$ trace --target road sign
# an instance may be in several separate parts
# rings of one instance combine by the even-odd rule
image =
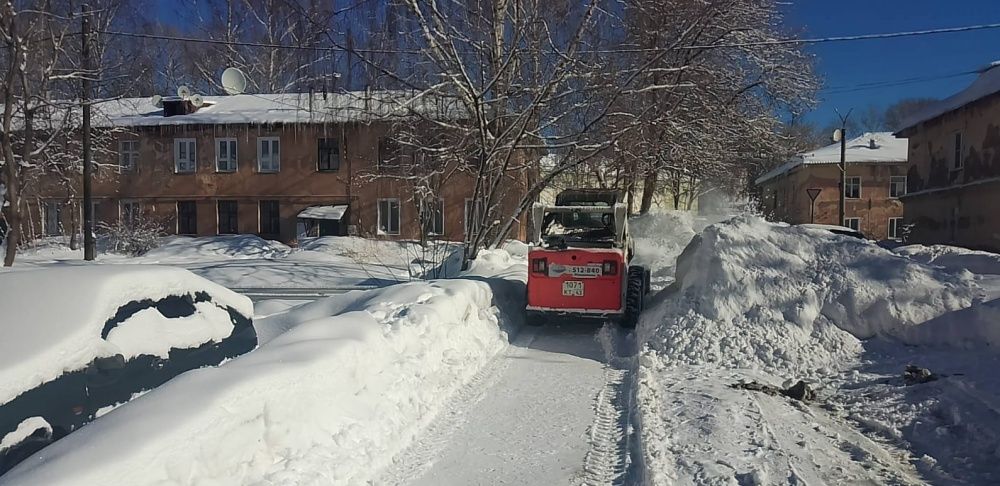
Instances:
[[[822,190],[821,188],[807,188],[806,191],[811,200],[811,201],[815,201]]]

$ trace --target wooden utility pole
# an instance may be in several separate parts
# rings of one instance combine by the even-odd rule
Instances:
[[[83,187],[83,205],[84,259],[90,261],[95,259],[94,217],[92,199],[92,173],[93,169],[91,149],[91,88],[90,35],[90,15],[88,5],[83,5],[82,10],[82,69],[83,73],[82,82],[83,91],[81,99],[82,105]]]
[[[843,125],[840,130],[841,155],[840,159],[841,181],[840,179],[839,210],[839,220],[838,225],[843,226],[846,224],[846,183],[847,179],[846,170],[846,156],[847,126],[847,120],[853,110],[852,108],[846,115],[839,115]]]

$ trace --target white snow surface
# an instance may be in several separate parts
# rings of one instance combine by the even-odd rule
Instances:
[[[507,284],[482,276],[461,279],[406,283],[372,291],[357,291],[294,307],[257,323],[274,332],[260,348],[220,366],[189,372],[119,408],[51,446],[3,477],[14,484],[365,484],[432,419],[445,400],[507,345],[507,329],[497,307],[497,299],[518,297],[509,291],[495,294],[491,287],[504,289]],[[490,275],[506,269],[492,265],[479,273]],[[497,250],[490,257],[494,264],[506,258]]]
[[[892,251],[921,263],[938,266],[957,271],[967,270],[975,274],[994,275],[1000,275],[1000,255],[993,253],[945,245],[909,245],[896,248]]]
[[[154,308],[141,310],[111,330],[106,340],[116,347],[127,360],[141,355],[148,355],[167,358],[171,348],[190,348],[197,347],[207,342],[220,342],[232,333],[233,328],[228,311],[210,302],[198,302],[194,304],[195,313],[190,316],[175,318],[167,318]]]
[[[221,235],[208,237],[172,236],[164,238],[158,247],[151,250],[142,256],[142,260],[146,261],[161,260],[168,261],[180,259],[188,259],[211,260],[222,258],[247,259],[264,258],[264,259],[281,257],[289,253],[290,248],[279,242],[262,239],[254,235]]]
[[[298,218],[311,219],[340,220],[344,215],[348,209],[348,205],[337,205],[333,206],[314,206],[306,208],[298,214]]]
[[[776,372],[793,370],[798,374],[825,374],[851,361],[863,350],[859,340],[879,336],[905,340],[919,333],[911,329],[944,313],[968,307],[983,294],[970,273],[955,273],[913,262],[869,242],[821,231],[767,222],[757,217],[744,216],[705,228],[699,248],[691,256],[690,271],[681,284],[678,294],[644,316],[641,330],[650,349],[679,364],[715,363],[730,368],[748,368]]]
[[[847,141],[845,153],[847,163],[873,162],[890,163],[901,163],[908,161],[908,140],[904,138],[898,138],[889,132],[869,132]],[[807,152],[800,153],[787,163],[778,167],[756,179],[755,183],[759,184],[784,174],[801,165],[826,164],[832,164],[839,163],[841,159],[841,143],[835,143],[830,145]],[[875,143],[875,149],[870,145],[873,139]]]
[[[206,315],[204,306],[187,322],[194,328],[208,320],[222,318],[228,329],[220,329],[219,325],[206,329],[162,333],[163,323],[146,313],[122,324],[123,328],[111,342],[100,339],[105,322],[114,317],[119,307],[133,300],[160,299],[168,296],[208,292],[216,304],[231,307],[245,316],[253,316],[253,307],[249,299],[183,269],[150,265],[90,265],[0,273],[0,309],[4,310],[0,324],[0,368],[0,403],[5,403],[18,395],[67,371],[81,369],[95,358],[121,354],[131,356],[156,348],[201,345],[200,338],[229,336],[232,329],[228,315]]]
[[[38,429],[46,429],[50,434],[52,430],[51,426],[43,417],[29,417],[21,422],[15,430],[0,438],[0,452],[19,443],[30,436]]]

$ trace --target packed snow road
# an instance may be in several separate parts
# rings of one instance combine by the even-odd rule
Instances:
[[[486,366],[463,388],[411,446],[396,458],[377,484],[439,485],[444,484],[486,485],[501,484],[533,485],[622,484],[626,481],[627,453],[622,399],[628,395],[624,391],[626,370],[616,368],[621,330],[592,322],[575,322],[523,329],[514,339],[507,350]]]

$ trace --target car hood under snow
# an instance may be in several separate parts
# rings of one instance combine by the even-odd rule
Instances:
[[[229,307],[247,317],[252,316],[253,306],[249,299],[183,269],[148,265],[95,265],[58,268],[0,274],[0,405],[6,403],[25,391],[57,377],[65,372],[83,368],[96,358],[121,354],[129,358],[141,354],[162,355],[171,348],[195,347],[212,340],[218,341],[230,334],[232,329],[228,314],[222,307]],[[190,316],[168,319],[152,308],[139,311],[122,321],[102,340],[106,323],[116,316],[121,306],[141,300],[157,301],[172,296],[192,295],[207,293],[214,303],[195,303],[196,312]]]

